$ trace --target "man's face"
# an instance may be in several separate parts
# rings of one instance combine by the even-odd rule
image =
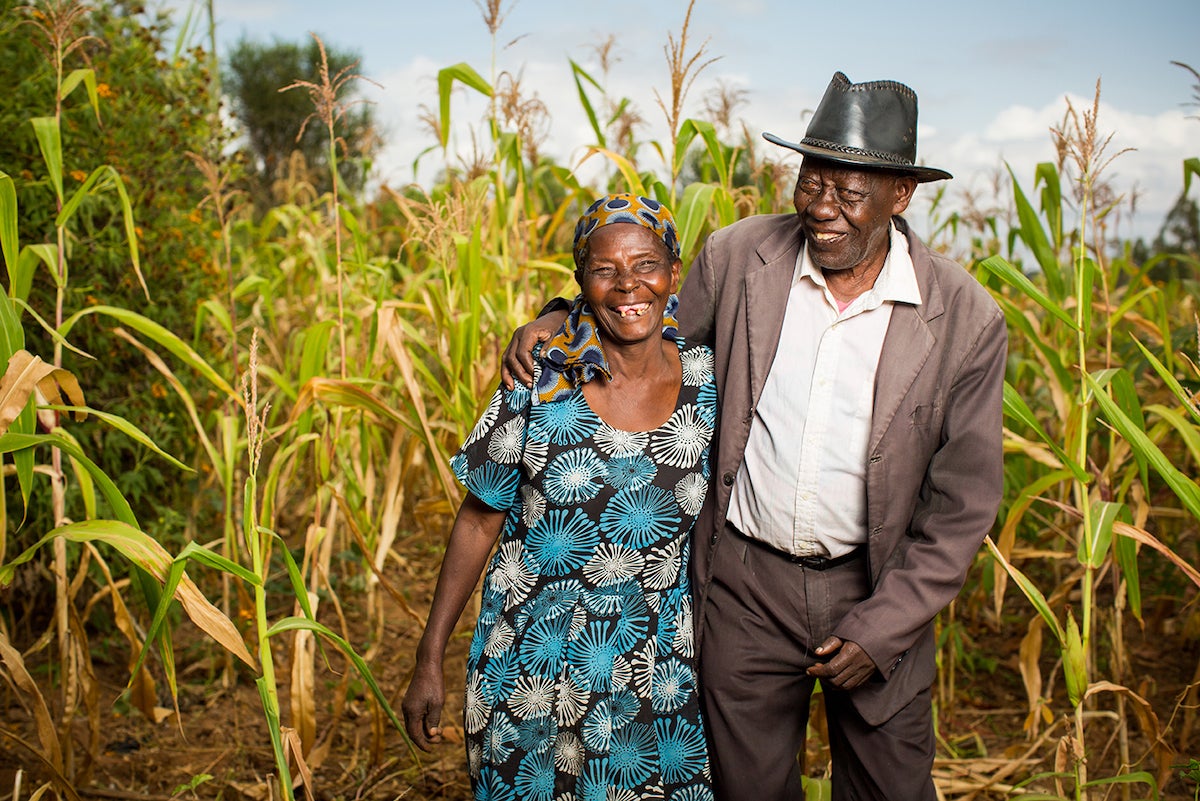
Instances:
[[[810,257],[815,265],[825,271],[872,269],[882,266],[888,250],[890,220],[893,215],[901,214],[907,207],[917,184],[914,178],[876,170],[856,169],[807,156],[801,166],[794,197],[794,204],[804,232]]]

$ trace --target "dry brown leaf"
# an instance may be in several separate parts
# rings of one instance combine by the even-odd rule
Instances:
[[[58,405],[63,405],[59,387],[65,391],[73,406],[85,406],[83,393],[78,381],[69,371],[44,362],[41,358],[22,349],[14,353],[8,362],[5,374],[0,380],[0,434],[5,433],[13,421],[27,405],[29,397],[36,389],[40,389],[46,396]],[[86,417],[86,413],[77,412],[74,417],[80,421]]]
[[[56,728],[43,696],[38,687],[28,672],[20,653],[11,644],[6,634],[0,629],[0,658],[3,662],[13,683],[19,691],[18,698],[23,704],[30,708],[35,721],[37,733],[42,750],[41,756],[60,773],[63,769],[62,752]]]

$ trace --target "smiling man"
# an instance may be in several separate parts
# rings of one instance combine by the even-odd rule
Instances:
[[[801,799],[809,702],[818,678],[822,684],[830,740],[833,800],[934,801],[931,773],[935,750],[930,690],[935,674],[934,618],[958,593],[982,540],[993,524],[1002,492],[1001,405],[1007,341],[1004,318],[986,291],[960,266],[924,246],[901,217],[920,183],[950,178],[949,172],[916,164],[917,98],[911,88],[889,80],[854,84],[837,72],[799,143],[764,134],[769,141],[804,154],[794,196],[795,214],[758,215],[711,234],[680,291],[680,330],[686,340],[713,347],[721,412],[712,446],[710,491],[694,531],[692,564],[702,692],[716,797],[725,801]],[[520,330],[505,355],[505,378],[529,382],[532,344],[557,329],[562,316],[550,316]]]
[[[823,686],[832,758],[833,799],[934,800],[931,772],[935,748],[930,693],[935,671],[934,617],[954,598],[995,515],[1002,492],[1001,403],[1007,338],[1003,317],[984,289],[960,266],[929,250],[901,219],[919,183],[949,178],[948,172],[916,165],[917,101],[911,88],[889,81],[853,84],[842,73],[835,74],[800,143],[765,134],[766,139],[804,154],[794,196],[795,214],[750,217],[711,235],[684,282],[679,312],[685,338],[714,345],[722,416],[713,448],[712,489],[694,536],[700,671],[718,799],[801,799],[803,756],[810,697],[818,678]]]

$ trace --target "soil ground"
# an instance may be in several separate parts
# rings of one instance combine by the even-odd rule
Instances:
[[[174,715],[154,724],[119,700],[127,675],[127,652],[120,637],[92,643],[101,717],[97,753],[89,757],[89,726],[81,715],[74,725],[77,798],[154,801],[181,798],[263,801],[277,798],[270,785],[275,766],[257,691],[248,672],[238,676],[233,686],[223,688],[214,652],[186,622],[176,633],[181,727]],[[1067,721],[1057,721],[1047,737],[1044,722],[1038,740],[1021,729],[1028,711],[1016,653],[1029,615],[1012,600],[1011,625],[998,626],[981,615],[958,622],[959,655],[952,672],[944,663],[940,678],[938,788],[945,799],[990,799],[1007,797],[1001,789],[1036,774],[1053,772],[1055,753]],[[448,706],[443,717],[450,742],[416,760],[355,678],[344,674],[345,661],[331,654],[332,672],[317,664],[317,756],[313,757],[314,801],[471,799],[459,726],[469,626],[462,626],[447,655]],[[1196,616],[1194,608],[1159,601],[1144,627],[1127,625],[1128,677],[1125,683],[1149,700],[1175,752],[1161,792],[1164,799],[1195,799],[1200,788],[1180,775],[1180,766],[1200,757],[1200,732],[1196,729],[1195,684],[1199,679],[1197,638],[1180,632],[1181,613]],[[421,627],[411,614],[386,596],[383,632],[372,635],[361,593],[340,589],[342,610],[352,643],[374,643],[371,666],[386,695],[398,711]],[[0,686],[0,799],[29,800],[50,776],[25,744],[37,743],[36,731],[13,686]],[[439,560],[437,549],[416,541],[402,553],[396,583],[413,611],[427,611]],[[1110,714],[1114,702],[1102,699],[1086,723],[1091,777],[1114,776],[1121,749]],[[1059,717],[1068,707],[1052,677],[1054,662],[1045,646],[1041,663]],[[809,745],[809,774],[821,777],[829,761],[818,734]],[[283,716],[287,724],[287,656],[281,639],[278,658]],[[1145,736],[1134,728],[1128,751],[1136,761],[1147,751]],[[1134,785],[1130,796],[1114,788],[1109,799],[1148,798],[1145,786]],[[1033,784],[1043,792],[1055,792],[1052,780]],[[1154,760],[1145,760],[1136,769],[1155,771]],[[51,705],[56,697],[39,681]],[[174,792],[192,781],[195,789]]]

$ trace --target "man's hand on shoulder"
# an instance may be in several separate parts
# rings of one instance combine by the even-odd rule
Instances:
[[[877,667],[865,650],[852,641],[845,641],[835,636],[830,636],[816,650],[817,656],[826,657],[832,656],[829,661],[808,668],[807,673],[840,689],[849,690],[857,687],[866,682],[876,671]]]
[[[506,388],[511,391],[517,382],[531,387],[533,382],[534,365],[532,353],[535,345],[548,340],[561,328],[566,317],[566,311],[549,311],[530,323],[517,328],[503,355],[501,370],[501,378]]]

